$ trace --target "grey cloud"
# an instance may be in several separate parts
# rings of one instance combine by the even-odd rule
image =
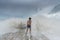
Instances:
[[[40,10],[43,8],[41,7],[45,7],[58,4],[60,3],[60,0],[0,0],[0,15],[5,16],[19,16],[17,17],[22,16],[26,16],[31,14],[32,13],[37,12],[38,8]]]

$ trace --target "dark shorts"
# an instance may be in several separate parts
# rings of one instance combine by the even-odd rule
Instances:
[[[31,26],[29,25],[27,25],[27,28],[31,28]]]

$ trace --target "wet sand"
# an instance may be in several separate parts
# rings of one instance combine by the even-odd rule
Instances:
[[[2,35],[2,37],[0,39],[1,40],[40,40],[41,37],[41,40],[50,40],[44,35],[42,33],[39,39],[35,37],[32,35],[33,36],[29,39],[29,35],[28,37],[25,33],[25,29],[20,29],[20,30],[14,33],[9,33]]]

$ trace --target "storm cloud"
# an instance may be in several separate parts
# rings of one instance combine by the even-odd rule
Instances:
[[[60,0],[0,0],[0,16],[11,17],[23,17],[28,16],[32,14],[35,14],[38,10],[42,10],[42,8],[49,6],[60,4]]]

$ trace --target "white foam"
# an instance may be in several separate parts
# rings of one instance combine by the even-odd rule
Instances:
[[[16,28],[21,27],[18,25],[21,25],[22,21],[22,19],[16,18],[10,18],[12,19],[7,19],[1,22],[0,23],[0,33],[1,35],[7,33],[11,32],[15,32],[19,30]]]
[[[33,35],[37,36],[37,37],[41,35],[37,33],[41,33],[46,36],[49,40],[60,40],[60,18],[59,17],[60,17],[60,14],[59,14],[60,12],[57,12],[56,14],[48,14],[46,11],[45,14],[43,13],[42,14],[39,14],[39,11],[37,15],[35,15],[32,17],[32,21],[33,23],[32,23],[32,33]],[[37,36],[37,34],[39,35]],[[46,10],[46,9],[45,9]],[[43,12],[44,12],[44,11]],[[49,16],[50,15],[50,16]],[[49,16],[49,17],[48,16]]]

